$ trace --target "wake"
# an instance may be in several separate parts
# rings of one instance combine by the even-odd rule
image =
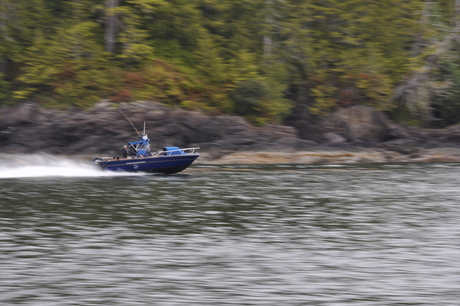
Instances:
[[[19,154],[11,155],[0,155],[0,179],[5,178],[22,178],[45,177],[93,177],[116,176],[146,175],[142,173],[131,173],[104,171],[89,161],[82,159],[57,156],[46,154]]]

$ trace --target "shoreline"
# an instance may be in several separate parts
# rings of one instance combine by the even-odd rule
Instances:
[[[289,152],[285,153],[281,152],[266,152],[262,151],[256,152],[235,152],[223,155],[218,158],[212,158],[212,155],[205,152],[194,162],[194,165],[199,165],[214,164],[218,165],[235,164],[348,164],[371,163],[434,163],[438,162],[443,163],[453,163],[460,162],[460,148],[448,148],[421,149],[419,152],[411,154],[404,154],[394,151],[378,149],[367,149],[356,151],[336,150],[338,151],[307,151]]]
[[[237,165],[250,164],[258,165],[267,164],[311,164],[315,165],[340,164],[381,163],[460,163],[460,147],[437,147],[435,148],[421,148],[410,154],[406,154],[396,151],[379,148],[355,148],[351,150],[343,149],[306,150],[285,152],[262,151],[242,151],[224,152],[208,151],[201,149],[200,156],[192,165],[229,165],[233,164]],[[19,156],[37,156],[54,158],[75,159],[87,161],[91,162],[92,158],[96,156],[100,156],[105,154],[96,154],[92,155],[86,154],[56,154],[44,152],[36,152],[32,153],[21,153],[17,154],[5,153],[0,154],[0,158],[16,158]]]
[[[88,160],[95,156],[107,155],[112,156],[120,155],[120,149],[126,141],[133,139],[132,127],[117,110],[125,110],[138,126],[145,122],[149,122],[152,148],[159,149],[165,146],[190,147],[200,147],[201,156],[194,164],[273,164],[278,163],[305,164],[417,162],[460,162],[460,124],[440,130],[405,128],[391,123],[383,115],[368,107],[353,107],[346,110],[348,115],[340,119],[330,115],[343,123],[338,126],[327,124],[314,125],[310,124],[311,130],[304,138],[300,137],[303,131],[291,126],[268,125],[263,127],[256,127],[249,124],[241,117],[224,115],[210,116],[197,112],[169,108],[159,103],[143,101],[117,104],[100,101],[93,109],[86,111],[78,110],[59,111],[42,108],[38,103],[25,103],[10,107],[0,107],[0,143],[3,154],[51,154],[52,156],[83,157]]]

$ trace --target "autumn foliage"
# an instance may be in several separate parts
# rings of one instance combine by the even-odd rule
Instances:
[[[357,1],[353,0],[252,0],[170,0],[97,1],[93,0],[4,0],[0,8],[0,104],[34,100],[50,107],[73,107],[88,108],[101,99],[109,99],[114,102],[129,102],[137,100],[155,100],[170,106],[198,110],[212,114],[238,114],[257,124],[281,121],[295,103],[305,103],[313,114],[325,115],[339,108],[363,104],[382,110],[397,112],[401,107],[412,111],[421,108],[436,110],[435,114],[453,123],[458,120],[450,114],[460,108],[457,103],[460,67],[457,31],[453,27],[459,24],[453,0],[428,1],[418,0]],[[398,89],[419,74],[421,82],[414,88]],[[452,33],[452,40],[445,39],[447,33]]]

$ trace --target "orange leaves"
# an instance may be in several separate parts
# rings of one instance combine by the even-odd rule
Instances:
[[[110,97],[110,100],[114,102],[123,102],[132,101],[133,99],[131,91],[126,89],[122,89],[117,95]]]
[[[146,77],[140,73],[138,72],[126,72],[124,76],[124,81],[128,88],[142,88],[148,81]]]

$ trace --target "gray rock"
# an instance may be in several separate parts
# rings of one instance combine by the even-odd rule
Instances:
[[[397,152],[403,154],[407,155],[410,154],[414,155],[420,151],[420,146],[421,144],[419,140],[415,139],[395,139],[397,140],[393,140],[382,143],[382,147],[388,150]]]
[[[323,118],[323,125],[333,130],[339,131],[348,138],[353,141],[360,140],[380,141],[382,140],[387,129],[387,123],[382,113],[369,106],[358,105],[338,110],[330,116]]]
[[[341,136],[341,135],[335,133],[329,132],[330,133],[325,133],[323,136],[327,143],[334,144],[344,143],[348,141],[347,140],[346,138]]]
[[[0,112],[0,144],[5,152],[41,152],[82,155],[89,154],[119,154],[121,147],[128,141],[137,140],[137,133],[126,119],[117,109],[123,110],[141,133],[143,129],[143,123],[146,122],[147,132],[151,140],[152,150],[159,150],[165,146],[172,146],[188,147],[194,144],[215,151],[222,150],[226,151],[249,150],[274,146],[278,148],[294,145],[298,139],[296,128],[271,125],[264,127],[254,127],[241,117],[224,115],[220,116],[207,116],[199,112],[168,108],[158,103],[141,101],[142,102],[114,104],[106,101],[100,101],[89,111],[82,111],[74,109],[65,111],[50,110],[33,103],[26,103],[8,109],[2,108]]]
[[[328,118],[309,115],[302,118],[301,112],[292,118],[291,123],[302,123],[295,126],[268,125],[263,127],[254,127],[241,117],[224,115],[216,116],[208,116],[196,111],[169,108],[159,103],[142,101],[133,103],[114,104],[107,101],[100,101],[93,109],[86,111],[75,109],[63,111],[47,109],[35,103],[25,103],[11,107],[0,107],[0,145],[3,153],[27,153],[40,152],[71,155],[118,155],[123,145],[128,141],[138,140],[137,133],[126,119],[118,110],[123,110],[132,121],[138,130],[142,133],[144,120],[153,151],[160,150],[165,146],[193,147],[198,146],[207,154],[207,158],[211,160],[233,152],[259,151],[276,152],[284,154],[300,151],[358,151],[364,148],[373,148],[401,156],[417,158],[420,148],[453,147],[460,147],[460,125],[438,130],[428,130],[403,127],[392,123],[381,113],[367,106],[356,106],[336,112]]]
[[[31,123],[33,121],[38,105],[34,103],[23,103],[2,112],[3,113],[1,117],[0,126],[2,130],[11,126],[15,126],[23,124]]]

